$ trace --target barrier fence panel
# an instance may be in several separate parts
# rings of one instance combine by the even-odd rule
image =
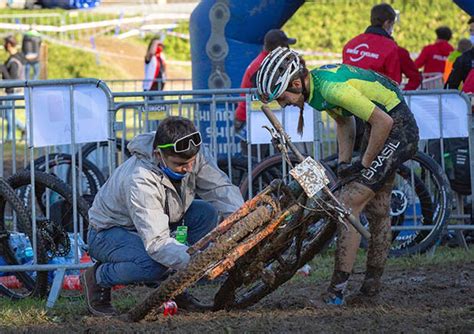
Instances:
[[[31,233],[34,255],[33,264],[17,266],[0,266],[0,271],[60,270],[53,287],[48,305],[52,305],[60,290],[60,284],[65,270],[87,268],[91,263],[79,264],[79,237],[85,238],[85,228],[78,212],[78,200],[81,195],[93,195],[92,188],[98,189],[117,166],[128,158],[127,144],[135,135],[155,130],[159,122],[170,115],[178,115],[192,119],[203,136],[203,146],[234,181],[239,170],[248,175],[251,194],[255,194],[251,173],[257,162],[276,152],[270,144],[271,134],[261,126],[269,124],[259,109],[259,102],[254,100],[255,89],[233,89],[201,90],[112,92],[104,82],[92,79],[75,79],[69,80],[0,82],[0,88],[17,87],[24,89],[24,95],[11,95],[0,97],[3,129],[5,128],[6,110],[13,111],[13,115],[27,121],[26,136],[21,143],[18,139],[19,132],[15,133],[12,143],[6,142],[5,129],[2,133],[2,144],[1,175],[5,177],[15,173],[22,167],[41,165],[44,171],[54,173],[70,183],[73,191],[72,212],[72,233],[74,240],[74,264],[38,264],[36,251],[37,247],[36,233]],[[470,99],[457,91],[416,91],[405,94],[407,102],[413,111],[420,127],[422,144],[429,140],[439,140],[440,152],[444,150],[444,139],[456,137],[468,137],[473,141]],[[299,110],[295,108],[287,108],[283,111],[276,105],[272,105],[274,110],[293,140],[304,153],[319,159],[337,152],[335,124],[327,114],[306,107],[304,111],[305,129],[302,136],[296,132]],[[40,212],[36,198],[34,167],[29,170],[31,178],[30,189],[25,198],[31,198],[31,219],[33,231],[37,230],[38,216],[43,215],[49,220],[54,213],[54,208],[49,204],[54,201],[46,196],[45,212]],[[237,132],[234,128],[234,115],[237,102],[244,102],[247,107],[247,122],[245,127]],[[427,225],[398,226],[393,230],[423,230]],[[451,225],[448,229],[472,229],[472,224],[455,226]],[[69,169],[57,171],[56,166],[65,161]],[[410,217],[415,222],[420,219],[414,209]],[[7,218],[15,231],[15,215]],[[283,164],[283,178],[287,175],[289,167]],[[463,219],[469,218],[461,212],[454,218]],[[471,176],[474,164],[470,161]],[[243,158],[247,165],[239,165]],[[469,151],[474,148],[470,142]]]
[[[59,293],[65,270],[76,269],[83,269],[91,265],[90,261],[81,264],[79,255],[84,251],[79,247],[85,238],[86,227],[83,218],[87,219],[87,207],[78,208],[79,198],[86,193],[80,176],[88,176],[84,171],[86,161],[82,161],[81,156],[76,154],[80,144],[95,141],[110,140],[113,111],[112,107],[113,103],[111,92],[103,82],[93,79],[74,79],[68,80],[34,81],[0,81],[0,88],[24,88],[24,96],[9,96],[3,97],[5,101],[12,101],[23,106],[26,113],[26,139],[25,146],[28,170],[16,175],[17,179],[12,179],[12,187],[16,188],[16,193],[23,202],[26,210],[31,211],[31,226],[21,231],[31,238],[26,243],[31,243],[32,260],[23,265],[0,265],[0,272],[19,271],[42,271],[59,270],[54,279],[52,295]],[[74,261],[53,262],[67,254],[50,253],[41,255],[50,258],[51,264],[39,263],[38,246],[38,235],[53,237],[51,229],[56,229],[68,241],[61,240],[62,246],[72,241],[70,254]],[[72,193],[54,177],[47,182],[42,176],[37,179],[38,167],[45,172],[51,172],[60,177],[62,172],[71,185]],[[8,217],[8,212],[3,221],[6,234],[16,231],[15,217]],[[48,155],[59,146],[67,147],[68,158]],[[65,220],[61,210],[58,217],[53,217],[53,207],[58,204],[72,215]],[[64,162],[69,167],[62,171],[55,170],[53,166]],[[102,184],[94,184],[95,179],[91,178],[90,187],[94,187],[95,193]],[[15,152],[16,142],[12,143],[12,151]],[[36,158],[42,154],[41,162]],[[67,234],[63,229],[68,229],[71,233]],[[21,174],[23,180],[17,178]],[[57,225],[66,224],[62,228]]]

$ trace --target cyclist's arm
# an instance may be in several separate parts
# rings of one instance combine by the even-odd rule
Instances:
[[[375,105],[371,100],[366,97],[357,89],[346,83],[338,83],[331,86],[326,86],[324,91],[323,96],[327,101],[344,109],[363,120],[368,122],[372,126],[367,149],[362,159],[362,164],[366,167],[370,166],[373,160],[382,148],[390,132],[393,122],[392,118],[382,110]],[[338,122],[338,133],[340,127]],[[339,133],[338,138],[339,141]]]
[[[393,125],[393,121],[392,117],[376,106],[367,122],[371,125],[371,129],[367,148],[362,159],[362,165],[365,167],[369,167],[379,152],[382,150],[383,146],[389,135]]]
[[[355,121],[354,117],[345,117],[330,113],[331,117],[336,121],[337,127],[338,156],[338,163],[345,162],[349,163],[351,162],[355,139],[356,130],[355,127]]]

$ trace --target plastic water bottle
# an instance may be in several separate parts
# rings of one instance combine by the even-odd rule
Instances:
[[[8,265],[4,258],[0,255],[0,266]],[[6,272],[0,271],[0,277],[7,276],[10,274]]]
[[[163,309],[163,314],[165,317],[168,316],[174,316],[178,311],[178,307],[176,303],[172,300],[170,300],[166,302],[160,307]]]
[[[298,269],[297,273],[302,276],[306,277],[310,276],[311,272],[312,269],[310,265],[306,264],[304,266],[299,269]]]
[[[68,290],[82,290],[82,287],[80,281],[80,276],[78,275],[67,275],[64,277],[63,284],[63,289]]]
[[[4,285],[6,288],[13,289],[17,289],[22,288],[22,284],[18,279],[17,277],[13,275],[8,275],[10,276],[4,276],[0,277],[0,284]]]
[[[23,233],[11,233],[10,235],[9,242],[10,246],[13,250],[15,252],[15,256],[17,260],[21,265],[32,260],[33,258],[33,250],[30,242],[27,236]]]

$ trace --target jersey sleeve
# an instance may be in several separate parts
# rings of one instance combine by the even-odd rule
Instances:
[[[429,51],[428,51],[427,47],[424,47],[421,52],[417,59],[414,61],[415,65],[418,69],[422,68],[425,64],[428,54]]]
[[[371,100],[366,97],[358,90],[349,84],[340,82],[327,82],[322,85],[321,93],[324,99],[330,103],[342,108],[346,110],[355,116],[367,122],[376,106]]]

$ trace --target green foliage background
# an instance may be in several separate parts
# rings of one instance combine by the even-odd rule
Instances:
[[[340,53],[345,43],[355,36],[363,32],[370,23],[370,11],[372,6],[383,1],[377,0],[313,0],[305,2],[283,27],[287,34],[298,39],[295,48],[302,50]],[[469,16],[450,0],[392,0],[387,2],[400,12],[400,22],[395,25],[394,37],[398,44],[406,48],[411,52],[416,53],[420,52],[423,46],[434,42],[436,38],[435,29],[440,26],[445,25],[451,28],[453,32],[451,43],[455,46],[460,38],[469,37],[468,27],[467,23]],[[167,56],[173,59],[190,60],[189,42],[169,35],[166,39],[167,46],[166,51]],[[182,23],[176,31],[188,33],[189,29],[189,23]]]
[[[117,79],[117,72],[113,66],[102,61],[97,62],[95,55],[89,52],[82,51],[78,49],[66,47],[56,44],[48,43],[48,79],[71,78],[96,78],[107,79],[112,78]]]
[[[370,10],[372,6],[381,2],[380,0],[314,0],[305,2],[283,27],[289,36],[296,37],[298,41],[294,48],[301,50],[340,53],[344,44],[353,37],[363,32],[370,23]],[[438,26],[447,25],[453,30],[453,36],[451,43],[455,46],[460,38],[468,36],[468,28],[467,21],[469,17],[451,0],[392,0],[387,2],[400,12],[400,22],[395,26],[394,37],[399,44],[413,53],[419,53],[422,47],[434,41],[436,37],[434,31]],[[102,78],[117,78],[117,73],[114,69],[112,64],[101,63],[97,64],[95,55],[87,52],[49,43],[49,78],[97,77]],[[191,60],[189,40],[169,35],[165,40],[165,50],[167,58],[177,60]],[[174,31],[187,34],[189,30],[189,22],[182,22]],[[79,13],[76,17],[64,19],[76,23],[88,20]],[[145,38],[135,38],[133,42],[147,44],[153,36],[148,34]],[[67,11],[59,10],[41,10],[41,13],[58,13],[67,17]],[[109,15],[97,14],[94,20],[114,18]],[[9,14],[26,12],[18,10],[4,10]],[[0,61],[5,58],[5,53],[1,52]]]
[[[322,51],[340,53],[345,43],[355,36],[363,32],[370,23],[370,10],[372,6],[383,1],[365,0],[315,0],[305,2],[283,27],[289,36],[295,37],[299,40],[295,46],[297,49]],[[395,26],[394,37],[398,44],[406,48],[411,52],[420,52],[422,47],[429,43],[433,43],[436,38],[434,30],[438,27],[444,25],[449,26],[454,33],[451,42],[454,46],[461,37],[469,37],[467,21],[470,17],[450,0],[392,0],[387,2],[400,12],[400,22]]]

